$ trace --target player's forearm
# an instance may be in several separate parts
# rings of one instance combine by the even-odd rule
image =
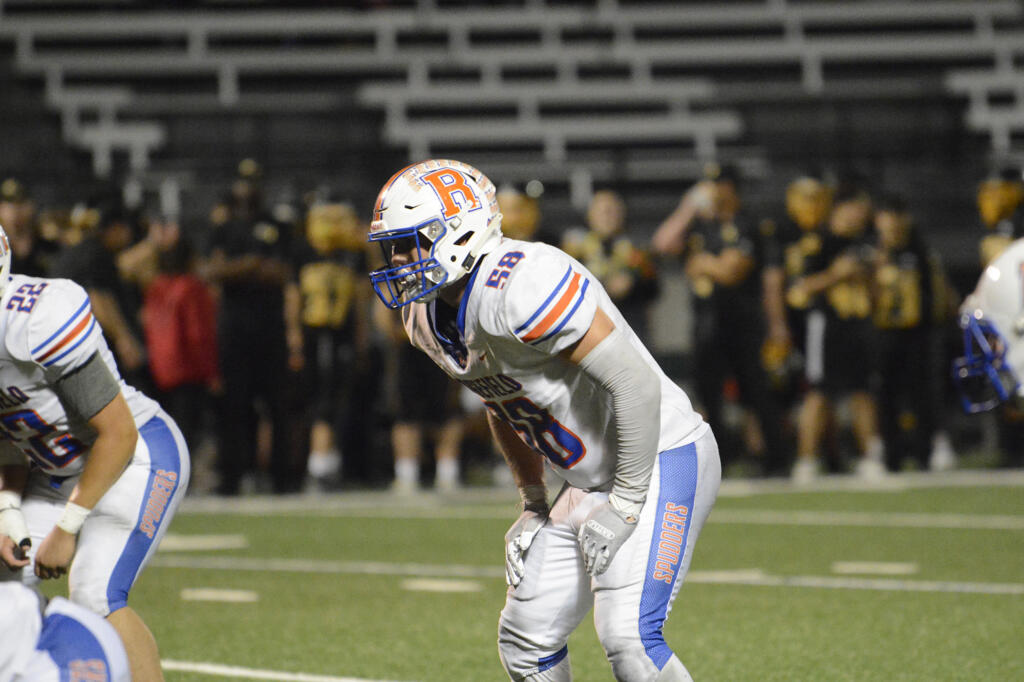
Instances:
[[[87,509],[92,509],[120,477],[133,455],[138,434],[136,430],[132,433],[119,435],[106,434],[97,438],[90,451],[89,459],[75,488],[69,497],[69,501]]]
[[[505,422],[496,417],[488,410],[487,417],[491,432],[497,445],[508,465],[515,481],[520,490],[533,486],[544,486],[543,462],[540,456],[526,445],[514,430]]]
[[[580,361],[581,368],[600,383],[612,396],[614,416],[618,437],[618,454],[612,490],[616,503],[624,503],[630,513],[638,514],[646,498],[657,452],[660,430],[660,413],[661,391],[660,379],[622,330],[617,329],[608,335]]]

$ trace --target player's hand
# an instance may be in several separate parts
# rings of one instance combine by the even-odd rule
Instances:
[[[67,573],[75,552],[78,538],[55,526],[42,542],[36,554],[34,571],[36,576],[42,579],[58,578]]]
[[[29,560],[26,553],[31,546],[31,540],[26,537],[21,544],[17,544],[8,536],[4,535],[0,537],[0,560],[12,571],[17,571],[29,564]]]
[[[538,511],[524,510],[520,516],[505,535],[506,551],[506,580],[508,585],[514,588],[519,585],[525,573],[524,556],[539,531],[547,521],[548,515],[548,510]]]
[[[635,516],[625,517],[606,501],[594,509],[587,517],[579,531],[578,540],[582,552],[585,569],[590,576],[598,576],[605,572],[617,552],[636,528],[637,520]]]
[[[0,511],[0,560],[11,570],[19,570],[28,564],[27,552],[31,545],[31,541],[27,527],[20,508],[16,507],[8,507]]]

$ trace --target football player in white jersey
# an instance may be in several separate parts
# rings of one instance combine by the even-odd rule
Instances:
[[[593,606],[596,630],[618,681],[674,681],[692,678],[662,637],[662,626],[690,564],[696,539],[716,497],[721,471],[717,445],[709,427],[693,409],[686,395],[662,372],[591,273],[561,250],[547,245],[502,238],[494,185],[478,170],[454,160],[428,160],[399,171],[385,184],[377,199],[369,239],[382,245],[387,266],[370,274],[377,293],[389,308],[400,308],[411,343],[428,354],[445,372],[479,395],[487,407],[493,435],[505,455],[523,498],[523,513],[506,534],[507,600],[499,621],[499,656],[511,680],[538,682],[571,680],[567,638]],[[544,481],[544,466],[564,483],[550,505]]]
[[[1017,239],[985,268],[973,293],[967,297],[961,307],[959,323],[963,333],[964,355],[954,362],[953,373],[965,412],[974,413],[992,409],[1001,404],[1007,404],[1017,409],[1024,409],[1024,285],[1024,239]]]
[[[70,600],[106,618],[124,641],[136,682],[163,679],[156,642],[140,616],[126,604],[129,590],[159,542],[185,492],[189,476],[189,455],[183,437],[171,418],[155,402],[123,382],[90,308],[87,292],[70,280],[37,278],[10,274],[11,260],[7,238],[0,227],[0,505],[0,560],[16,571],[0,570],[0,580],[20,579],[28,584],[69,573]]]
[[[130,682],[128,662],[122,642],[111,625],[98,615],[59,596],[45,603],[35,591],[17,582],[0,583],[0,602],[4,605],[0,612],[0,682],[60,682],[71,680],[98,682]]]

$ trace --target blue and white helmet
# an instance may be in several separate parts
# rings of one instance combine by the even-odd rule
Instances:
[[[964,355],[953,362],[953,378],[958,388],[964,409],[972,413],[991,409],[1004,402],[1024,401],[1024,387],[1021,382],[1024,372],[1024,238],[1014,242],[985,269],[973,293],[966,298],[960,309],[959,323],[963,334]]]
[[[494,184],[481,171],[455,160],[427,160],[410,166],[396,173],[381,189],[376,202],[368,240],[381,244],[387,266],[370,274],[371,281],[379,297],[390,308],[399,308],[415,301],[428,302],[437,296],[440,288],[454,283],[473,271],[482,256],[497,247],[501,240],[500,219]],[[430,254],[415,262],[395,267],[391,261],[392,253],[408,251],[413,245]]]

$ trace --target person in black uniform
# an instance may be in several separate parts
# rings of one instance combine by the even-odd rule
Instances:
[[[126,380],[137,386],[149,387],[149,379],[145,364],[145,351],[141,336],[137,313],[141,306],[138,290],[126,282],[119,272],[117,261],[119,254],[132,244],[137,226],[136,216],[114,201],[105,202],[85,212],[85,237],[76,244],[66,247],[55,256],[50,267],[50,276],[72,279],[88,291],[93,312],[106,337]]]
[[[979,213],[986,232],[979,241],[979,253],[982,269],[997,256],[1014,240],[1024,236],[1024,175],[1019,167],[1008,165],[984,180],[979,186],[977,198]]]
[[[566,230],[561,242],[561,248],[582,263],[599,279],[634,331],[645,341],[647,336],[647,306],[658,295],[658,278],[650,255],[637,245],[627,230],[625,202],[619,194],[611,190],[605,189],[595,192],[588,207],[585,227]]]
[[[298,333],[301,338],[288,341],[294,362],[296,351],[301,353],[302,390],[309,426],[309,453],[307,471],[311,484],[321,490],[337,489],[341,479],[341,460],[350,426],[349,416],[357,352],[365,348],[368,334],[367,315],[370,289],[361,273],[366,271],[366,238],[353,207],[342,202],[319,202],[309,208],[306,219],[305,240],[296,248],[294,281],[288,285],[289,334]]]
[[[270,475],[274,493],[290,492],[299,489],[302,477],[290,457],[284,397],[287,362],[284,305],[284,289],[290,277],[290,231],[277,222],[263,207],[261,192],[261,169],[253,160],[244,160],[239,166],[239,174],[232,187],[232,200],[227,220],[213,228],[210,254],[200,271],[207,279],[219,285],[222,291],[218,332],[224,389],[218,448],[219,494],[237,495],[243,474],[254,469],[257,448],[258,404],[271,427]]]
[[[873,277],[873,319],[876,330],[876,352],[879,383],[877,394],[880,426],[885,446],[887,468],[898,472],[908,454],[922,470],[928,467],[933,435],[936,431],[932,351],[934,345],[931,340],[936,298],[933,286],[944,279],[935,269],[941,267],[929,251],[903,200],[895,195],[886,197],[877,205],[874,220],[878,242]]]
[[[839,184],[820,252],[809,261],[805,275],[795,280],[786,291],[789,306],[809,310],[806,322],[806,354],[805,371],[809,389],[802,403],[798,420],[798,458],[792,473],[795,482],[805,482],[816,477],[823,442],[833,423],[831,405],[834,400],[849,397],[853,429],[860,454],[855,470],[866,479],[884,474],[883,445],[878,433],[877,414],[872,394],[871,349],[874,340],[871,319],[870,274],[874,259],[870,228],[872,205],[869,194],[856,182]]]
[[[722,424],[723,390],[726,379],[731,374],[738,384],[741,402],[756,414],[763,442],[763,469],[769,474],[783,472],[787,464],[782,435],[782,414],[779,405],[772,397],[761,361],[761,347],[766,334],[761,275],[762,244],[757,226],[741,212],[736,170],[728,167],[711,166],[707,171],[708,179],[698,183],[685,194],[678,207],[659,227],[652,239],[653,251],[662,255],[681,255],[694,298],[695,358],[697,392],[709,423]],[[738,451],[735,443],[732,448],[723,446],[722,452]]]
[[[50,276],[53,261],[59,251],[59,244],[43,238],[38,229],[36,211],[36,206],[24,184],[15,178],[8,178],[0,182],[0,222],[8,236],[13,257],[18,264],[19,273],[31,276],[46,277]]]

